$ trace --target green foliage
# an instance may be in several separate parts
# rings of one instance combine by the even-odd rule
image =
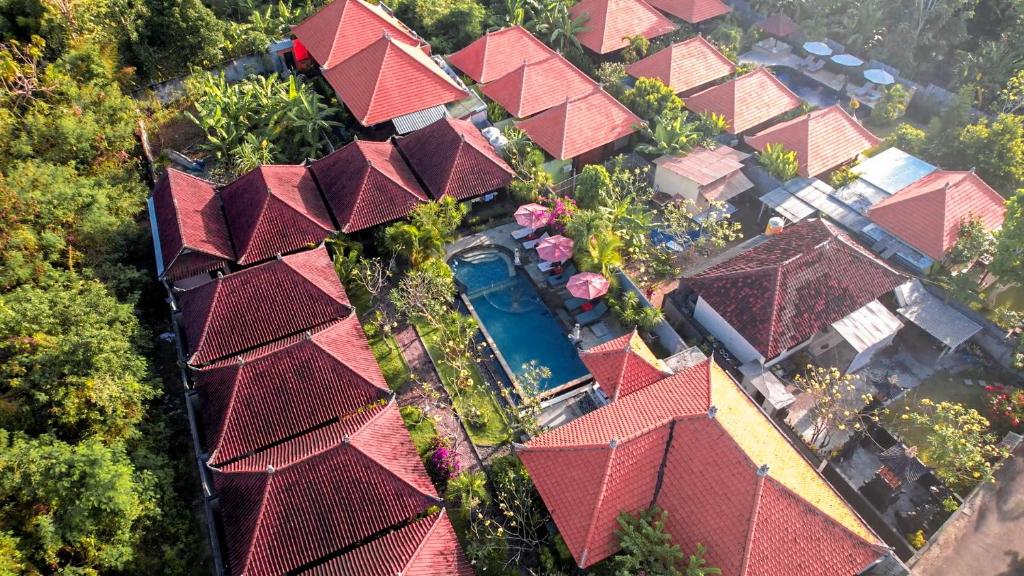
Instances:
[[[1012,114],[1013,113],[1019,113],[1024,107],[1024,66],[1013,74],[1007,81],[999,93],[998,98],[994,105],[995,110],[1000,113]]]
[[[1024,185],[1024,117],[1014,114],[1001,114],[991,121],[984,117],[975,124],[966,126],[960,134],[954,152],[959,161],[949,167],[956,166],[966,169],[974,168],[987,183],[1004,194]]]
[[[497,123],[509,116],[501,105],[494,101],[488,101],[486,112],[488,121],[492,123]]]
[[[887,146],[898,148],[910,154],[916,155],[920,155],[925,148],[927,139],[927,134],[922,130],[908,123],[901,123],[896,128],[884,141]]]
[[[961,221],[958,229],[956,243],[947,256],[950,263],[957,264],[965,264],[973,262],[979,258],[986,259],[992,257],[995,247],[995,240],[980,218],[973,216]]]
[[[270,2],[265,7],[253,9],[249,14],[245,22],[227,22],[225,32],[225,49],[229,54],[237,56],[262,53],[274,42],[289,37],[292,26],[299,23],[316,11],[316,5],[308,0],[299,5],[281,0]]]
[[[389,225],[384,231],[384,243],[394,254],[408,260],[412,266],[418,267],[428,261],[444,256],[444,245],[454,239],[455,230],[468,212],[468,206],[458,202],[451,197],[446,197],[441,200],[420,205],[410,214],[408,221]]]
[[[944,499],[941,503],[942,506],[945,511],[951,513],[956,511],[960,507],[960,503],[953,497],[950,496]]]
[[[1002,227],[997,237],[993,259],[989,269],[993,273],[999,278],[1001,282],[1009,284],[1024,285],[1024,188],[1016,192],[1007,202],[1007,210]]]
[[[596,71],[594,77],[601,85],[604,90],[617,98],[621,98],[625,90],[623,82],[627,76],[626,67],[622,62],[602,62]]]
[[[833,188],[840,189],[850,184],[860,177],[848,166],[843,166],[833,172],[830,179],[830,183]]]
[[[610,308],[623,325],[630,327],[638,327],[644,330],[653,330],[663,319],[663,313],[659,308],[645,307],[636,293],[623,291],[615,297],[609,299]]]
[[[421,320],[425,321],[432,327],[439,325],[441,318],[453,303],[456,292],[454,276],[450,268],[443,260],[435,258],[426,261],[419,266],[409,271],[399,282],[398,286],[391,291],[390,299],[396,310],[411,322]]]
[[[737,61],[742,48],[742,44],[744,35],[743,29],[737,26],[728,24],[723,24],[712,31],[708,38],[711,43],[725,56],[733,62]]]
[[[766,169],[770,176],[780,181],[785,182],[795,177],[798,172],[798,160],[796,152],[785,149],[782,144],[768,144],[762,152],[757,153],[757,157],[760,165]]]
[[[591,164],[584,167],[577,177],[575,184],[574,197],[579,207],[585,209],[592,210],[604,204],[611,193],[612,184],[610,175],[605,167],[599,164]]]
[[[686,111],[680,112],[664,112],[655,118],[653,131],[647,124],[641,127],[642,135],[653,143],[636,145],[636,150],[642,154],[657,155],[684,156],[692,150],[701,140],[700,122],[692,121]]]
[[[633,87],[626,90],[621,99],[624,104],[644,120],[651,120],[663,114],[681,113],[684,109],[682,100],[666,85],[661,80],[653,78],[639,78]]]
[[[637,36],[627,37],[628,45],[622,50],[622,60],[624,64],[631,64],[640,60],[648,55],[650,46],[650,42],[642,35],[635,35]]]
[[[640,574],[646,574],[652,576],[681,576],[678,566],[686,557],[664,528],[669,512],[653,507],[634,514],[623,512],[617,517],[618,527],[616,535],[620,543],[621,551],[613,558],[616,576],[634,576]]]
[[[487,18],[485,7],[475,0],[401,0],[394,6],[396,14],[404,23],[426,35],[426,39],[431,45],[433,51],[440,54],[447,54],[459,50],[483,34]]]
[[[219,63],[225,57],[222,49],[225,45],[225,26],[201,0],[147,0],[145,8],[136,15],[138,19],[130,24],[137,32],[138,36],[125,43],[127,55],[138,67],[144,75],[153,79],[166,79],[184,72],[188,66],[207,68]]]
[[[903,116],[910,101],[910,94],[902,84],[895,83],[883,91],[882,97],[872,111],[871,118],[872,123],[879,126],[885,126],[889,125]]]
[[[540,548],[547,538],[543,505],[526,470],[514,456],[502,456],[491,461],[490,475],[494,488],[492,511],[477,511],[470,519],[465,547],[466,555],[483,573],[504,573],[507,568],[522,564],[527,555]]]
[[[918,530],[918,531],[906,534],[906,537],[909,544],[916,550],[923,548],[927,542],[927,538],[926,538],[923,530]]]
[[[677,238],[683,238],[694,232],[700,232],[698,239],[692,244],[692,248],[699,253],[706,256],[741,237],[742,225],[738,222],[733,221],[730,215],[726,213],[724,203],[717,201],[710,202],[703,211],[706,215],[702,222],[697,222],[692,216],[699,212],[693,200],[671,202],[665,206],[662,216],[664,229]]]
[[[482,472],[465,471],[448,482],[446,494],[446,499],[454,504],[464,512],[469,513],[481,506],[487,506],[491,500],[491,496],[488,490],[486,475]]]
[[[576,253],[575,258],[581,270],[601,274],[610,281],[614,281],[614,272],[620,268],[623,262],[621,251],[623,243],[619,236],[609,231],[603,231],[590,236],[584,244],[576,244]]]
[[[570,53],[581,53],[582,49],[577,36],[580,32],[587,30],[587,18],[583,16],[574,18],[569,11],[572,2],[566,0],[540,0],[534,7],[530,19],[526,22],[526,27],[551,47],[566,56]]]

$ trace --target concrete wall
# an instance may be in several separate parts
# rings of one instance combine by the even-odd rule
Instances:
[[[699,187],[697,183],[682,176],[662,166],[656,166],[654,173],[654,183],[655,189],[663,193],[672,195],[681,198],[689,199],[698,202],[699,194]]]
[[[763,356],[740,334],[703,299],[699,297],[694,312],[694,318],[710,333],[719,341],[736,357],[740,364],[755,361],[765,362]]]
[[[252,54],[227,61],[208,71],[216,75],[223,72],[228,82],[232,83],[237,82],[252,74],[262,74],[275,70],[273,59],[269,54]],[[141,93],[150,92],[162,103],[166,104],[177,100],[184,96],[186,91],[185,86],[191,75],[187,75],[147,86],[146,90],[140,90]],[[142,94],[135,93],[137,97]]]
[[[651,333],[657,336],[661,344],[668,350],[670,354],[674,354],[688,348],[687,344],[673,328],[667,320],[663,319]],[[653,304],[648,300],[644,294],[634,283],[630,277],[621,271],[617,273],[621,287],[624,292],[632,292],[636,294],[644,307],[653,308]]]

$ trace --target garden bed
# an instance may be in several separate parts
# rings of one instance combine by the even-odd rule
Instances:
[[[372,351],[391,390],[397,393],[409,381],[411,374],[394,337],[390,335],[384,337],[378,335],[368,338]]]

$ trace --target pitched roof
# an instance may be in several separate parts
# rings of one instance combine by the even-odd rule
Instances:
[[[960,222],[977,216],[990,232],[1001,227],[1006,212],[1005,199],[973,172],[937,171],[920,179],[871,207],[867,215],[878,224],[935,260],[941,260],[956,243]]]
[[[579,566],[588,567],[618,551],[615,519],[621,511],[636,512],[655,504],[669,512],[667,530],[684,551],[695,549],[698,542],[707,546],[708,564],[722,568],[724,574],[771,576],[809,576],[858,573],[884,554],[875,535],[740,389],[713,361],[705,361],[535,438],[518,452]]]
[[[629,46],[629,37],[642,36],[648,40],[675,30],[677,26],[648,4],[642,0],[583,0],[570,8],[570,14],[575,19],[585,17],[584,29],[576,34],[578,41],[585,47],[598,54],[606,54]]]
[[[153,201],[156,217],[165,279],[176,280],[221,268],[235,257],[227,226],[214,185],[210,182],[169,167],[166,174],[156,185],[153,191]]]
[[[556,56],[537,62],[524,62],[517,68],[505,75],[482,86],[482,91],[487,97],[501,105],[511,115],[517,118],[524,118],[545,110],[561,103],[567,98],[576,98],[587,94],[596,89],[596,84],[561,56]]]
[[[390,142],[379,142],[356,140],[324,158],[314,162],[310,167],[342,232],[350,233],[406,217],[414,207],[427,201],[427,197],[399,152]]]
[[[329,437],[319,433],[323,441],[311,451],[281,451],[273,458],[247,458],[213,471],[214,486],[219,498],[228,566],[231,573],[252,575],[285,573],[319,560],[407,522],[440,502],[402,422],[396,404],[392,403],[360,414],[358,420],[341,424],[342,431]]]
[[[422,181],[433,198],[439,199],[447,195],[459,200],[466,200],[508,185],[515,173],[499,155],[477,128],[469,121],[450,118],[443,118],[422,129],[396,140],[396,144],[412,168]]]
[[[735,71],[735,65],[701,36],[697,36],[675,43],[628,66],[626,71],[632,76],[638,78],[646,77],[659,79],[677,93],[686,92],[727,76]]]
[[[488,32],[462,49],[448,56],[449,63],[477,82],[486,83],[497,79],[521,67],[523,63],[535,63],[552,57],[555,53],[521,26],[514,26]]]
[[[446,510],[443,510],[407,525],[314,568],[307,573],[313,576],[348,576],[356,573],[365,576],[429,576],[442,575],[473,576],[475,573],[463,554]]]
[[[767,359],[773,358],[908,280],[832,225],[820,219],[808,219],[792,225],[761,243],[684,281],[756,349]]]
[[[388,396],[389,390],[364,335],[358,318],[353,314],[305,337],[282,345],[272,344],[195,372],[195,386],[201,400],[200,405],[210,465],[218,465],[350,415]]]
[[[378,39],[350,57],[323,71],[323,75],[358,122],[364,126],[371,126],[404,115],[465,98],[467,93],[420,49],[396,40],[394,36],[381,35]]]
[[[708,112],[723,115],[728,123],[727,131],[732,134],[739,134],[764,123],[799,106],[803,102],[768,70],[761,68],[729,81],[712,87],[684,99],[687,108],[697,113]]]
[[[732,9],[720,0],[649,0],[650,4],[656,8],[679,18],[689,23],[694,24],[729,13]]]
[[[179,300],[182,311],[182,326],[187,342],[188,363],[194,366],[200,366],[288,336],[294,335],[346,316],[351,312],[349,301],[337,277],[325,247],[298,253],[225,276],[179,294]]]
[[[564,101],[559,105],[527,119],[516,123],[533,141],[554,157],[561,160],[570,159],[633,133],[643,121],[606,92],[598,89],[583,97]]]
[[[429,47],[411,30],[381,6],[360,0],[334,0],[296,26],[292,26],[292,32],[309,51],[317,62],[324,68],[330,68],[352,56],[379,39],[386,32],[396,39],[411,46],[421,45],[429,54]]]
[[[334,227],[316,184],[306,167],[298,165],[264,165],[249,171],[221,190],[221,198],[231,235],[237,247],[239,265],[247,265],[271,258],[275,255],[291,252],[308,245],[319,243],[332,232]]]
[[[698,147],[685,156],[677,157],[666,155],[657,158],[654,162],[658,168],[665,168],[696,183],[700,186],[707,186],[741,170],[743,166],[742,161],[750,156],[725,145],[720,145],[713,149]]]
[[[632,332],[590,348],[580,354],[580,358],[607,396],[613,400],[617,400],[661,379],[671,373],[668,367],[660,360],[656,358],[634,328]]]
[[[745,143],[762,152],[769,144],[780,144],[786,149],[796,152],[798,159],[798,173],[804,177],[815,177],[855,159],[863,152],[879,144],[880,140],[836,104],[824,109],[813,111],[789,121],[777,124],[745,139]]]

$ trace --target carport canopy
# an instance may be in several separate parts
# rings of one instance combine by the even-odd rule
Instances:
[[[919,327],[944,345],[948,351],[954,350],[981,330],[981,326],[925,289],[918,278],[897,287],[894,291],[899,307],[897,311],[905,318]]]

